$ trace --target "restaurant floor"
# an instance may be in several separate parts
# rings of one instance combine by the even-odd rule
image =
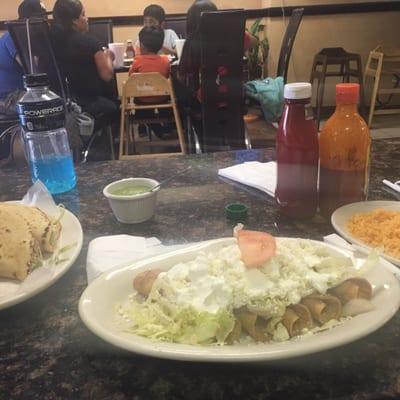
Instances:
[[[261,117],[246,124],[247,129],[251,142],[253,148],[259,148],[274,147],[275,143],[276,128],[275,128]],[[383,116],[378,116],[374,118],[373,125],[371,131],[371,136],[373,140],[377,140],[400,137],[400,115],[387,115]],[[149,145],[147,137],[138,139],[137,151],[141,153],[158,152],[172,152],[177,151],[176,140],[155,140]],[[104,138],[99,138],[94,144],[87,161],[96,161],[109,160],[110,156],[108,140]],[[258,110],[250,110],[250,113],[257,114]],[[321,121],[321,129],[323,126],[325,121]]]

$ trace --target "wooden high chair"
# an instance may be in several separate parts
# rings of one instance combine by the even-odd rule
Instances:
[[[373,85],[370,105],[370,109],[368,121],[368,126],[371,127],[374,115],[385,114],[400,114],[400,108],[384,108],[385,104],[379,99],[379,95],[389,96],[386,103],[389,103],[393,95],[400,94],[400,48],[386,48],[382,46],[377,46],[374,50],[370,52],[367,63],[364,76],[364,85],[366,85],[368,80],[372,80]],[[384,74],[393,80],[395,84],[392,88],[383,88],[381,82]],[[380,105],[379,109],[375,109],[377,105]]]
[[[138,157],[142,157],[158,155],[175,155],[180,153],[162,153],[140,154],[129,154],[130,150],[136,151],[134,134],[130,123],[129,118],[133,113],[133,119],[135,124],[143,124],[167,122],[175,122],[177,130],[181,154],[186,154],[186,147],[184,135],[181,122],[176,103],[176,100],[171,80],[166,78],[159,73],[136,73],[131,75],[127,81],[123,84],[121,103],[121,122],[120,137],[119,160],[126,160]],[[135,112],[139,110],[159,110],[161,109],[172,109],[173,113],[173,117],[169,118],[162,118],[158,117],[150,118],[135,118]],[[145,97],[153,97],[156,96],[161,96],[170,98],[165,102],[155,104],[139,103],[135,103],[134,99],[139,99]]]

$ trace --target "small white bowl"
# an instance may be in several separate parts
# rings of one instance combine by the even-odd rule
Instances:
[[[157,195],[160,188],[153,191],[150,191],[151,189],[160,183],[156,180],[144,178],[129,178],[113,182],[106,186],[103,191],[104,196],[107,198],[113,212],[119,222],[132,224],[137,223],[141,223],[146,221],[153,217],[155,210]],[[131,195],[125,196],[117,195],[110,193],[114,190],[120,189],[125,187],[132,186],[132,184],[143,186],[147,186],[149,188],[149,192],[135,195]]]

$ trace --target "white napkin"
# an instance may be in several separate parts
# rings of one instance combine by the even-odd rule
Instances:
[[[354,251],[355,250],[353,246],[337,234],[331,234],[323,237],[324,242],[350,251]],[[368,251],[369,250],[365,251],[368,252]]]
[[[384,179],[383,181],[383,185],[384,184],[399,193],[400,193],[400,181],[398,181],[394,183],[388,180]]]
[[[219,170],[218,175],[260,190],[273,197],[275,196],[275,192],[277,179],[276,162],[263,163],[256,161],[247,162]]]
[[[89,284],[102,273],[107,271],[117,266],[134,261],[180,248],[188,246],[188,244],[183,245],[167,246],[162,245],[160,241],[156,238],[148,238],[125,235],[109,236],[99,237],[91,241],[89,244],[86,269],[87,269],[87,278]]]

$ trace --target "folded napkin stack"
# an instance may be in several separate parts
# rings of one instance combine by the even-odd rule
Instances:
[[[184,247],[189,245],[164,246],[157,238],[148,238],[125,235],[115,235],[96,238],[90,242],[87,257],[87,275],[88,283],[90,283],[102,273],[120,265],[126,264],[137,261],[144,258],[164,253],[173,250]]]
[[[277,175],[276,162],[263,163],[256,161],[253,161],[218,170],[218,174],[221,176],[262,191],[273,197],[275,196],[275,192],[277,179]]]

